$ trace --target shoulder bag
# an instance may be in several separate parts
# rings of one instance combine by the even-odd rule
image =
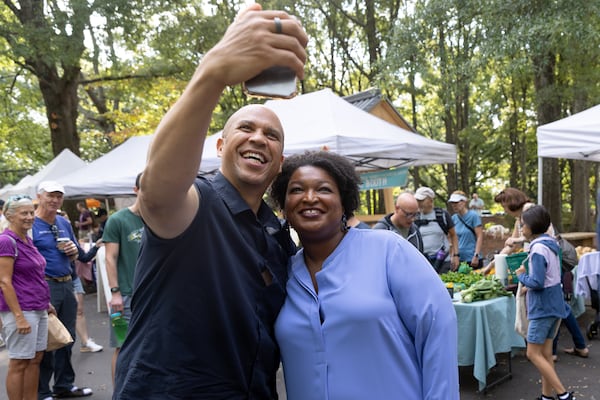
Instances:
[[[61,348],[72,343],[73,343],[73,339],[69,332],[55,314],[48,313],[48,341],[46,351],[53,351]]]
[[[474,229],[474,228],[467,224],[461,216],[457,213],[456,214],[457,216],[461,222],[465,227],[469,229],[474,236],[476,241],[477,241],[477,235]],[[472,266],[473,268],[478,269],[483,267],[483,258],[479,257],[478,258],[478,265],[474,266]]]

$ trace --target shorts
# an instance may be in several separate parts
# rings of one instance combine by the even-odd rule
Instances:
[[[129,323],[131,318],[131,296],[125,295],[123,295],[123,301],[124,309],[122,314],[125,320]],[[117,340],[114,333],[112,326],[113,325],[109,323],[110,335],[110,346],[113,348],[117,348]]]
[[[74,293],[77,294],[85,294],[85,291],[82,285],[82,283],[79,277],[77,276],[74,280],[73,278],[73,283]]]
[[[531,320],[529,322],[527,337],[527,342],[532,343],[539,344],[543,344],[546,340],[550,339],[554,339],[558,332],[561,320],[560,318],[552,317],[546,317],[548,318],[543,318]]]
[[[36,352],[45,351],[47,346],[48,336],[48,317],[47,310],[39,311],[23,311],[24,316],[31,326],[31,332],[28,334],[19,334],[17,331],[15,315],[11,312],[0,312],[0,317],[2,321],[2,327],[3,335],[8,353],[9,359],[34,359]]]

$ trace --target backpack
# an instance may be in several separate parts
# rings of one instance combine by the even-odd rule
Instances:
[[[424,225],[428,224],[430,222],[436,222],[447,236],[449,229],[446,217],[446,213],[443,209],[438,207],[434,207],[435,216],[435,220],[419,219],[414,220],[415,225],[419,228]]]

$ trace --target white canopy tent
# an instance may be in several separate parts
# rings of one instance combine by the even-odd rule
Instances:
[[[538,157],[576,159],[580,160],[595,161],[600,161],[600,104],[596,106],[554,122],[537,127],[538,153]]]
[[[359,169],[364,170],[386,169],[392,167],[437,164],[456,163],[456,149],[454,145],[429,139],[401,128],[356,107],[336,95],[329,88],[297,97],[290,100],[271,100],[264,103],[279,116],[285,131],[285,153],[289,154],[312,150],[326,149],[344,156],[354,161]]]
[[[28,195],[34,198],[36,194],[39,183],[48,180],[58,180],[58,178],[73,171],[78,170],[86,166],[86,163],[68,149],[64,149],[61,153],[34,175],[23,178],[20,182],[13,186],[5,188],[0,194],[0,198],[6,199],[12,195],[23,194]]]
[[[135,179],[138,173],[142,172],[146,164],[147,153],[154,135],[131,137],[108,153],[89,163],[86,167],[56,179],[64,185],[66,193],[64,197],[71,198],[96,197],[109,197],[130,196],[134,194],[133,189]],[[203,160],[202,167],[206,166],[207,170],[217,170],[220,164],[216,152],[211,164],[209,160]],[[211,140],[214,142],[216,138]]]
[[[543,185],[542,174],[542,158],[562,158],[600,162],[600,104],[596,106],[562,119],[537,127],[538,154],[538,204],[542,204],[542,189]]]
[[[297,154],[309,150],[318,150],[325,149],[342,155],[352,160],[360,170],[375,170],[393,167],[452,163],[456,163],[456,150],[454,145],[432,140],[393,125],[354,106],[336,95],[329,89],[302,95],[290,100],[269,100],[264,104],[270,108],[279,116],[285,131],[285,155]],[[86,168],[58,179],[65,185],[66,197],[99,197],[133,195],[132,189],[135,176],[143,170],[152,136],[131,138],[110,152],[89,164]],[[220,135],[220,133],[206,138],[199,174],[212,174],[220,167],[220,159],[217,155],[216,142]]]

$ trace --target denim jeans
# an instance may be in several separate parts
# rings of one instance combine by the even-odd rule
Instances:
[[[40,399],[53,395],[50,386],[50,380],[54,374],[54,385],[53,389],[54,393],[58,393],[71,390],[75,378],[75,374],[71,362],[72,344],[52,352],[45,352],[40,367],[40,373],[38,393]],[[63,282],[48,281],[52,304],[55,308],[59,319],[64,325],[70,333],[74,340],[76,339],[76,325],[77,303],[74,293],[73,285],[73,281]]]
[[[582,349],[586,348],[585,339],[578,324],[577,320],[571,311],[566,318],[562,320],[564,324],[567,328],[571,335],[573,340],[574,346],[577,349]],[[553,353],[555,356],[558,344],[558,339],[560,335],[560,327],[559,330],[559,334],[557,334],[553,342]]]

